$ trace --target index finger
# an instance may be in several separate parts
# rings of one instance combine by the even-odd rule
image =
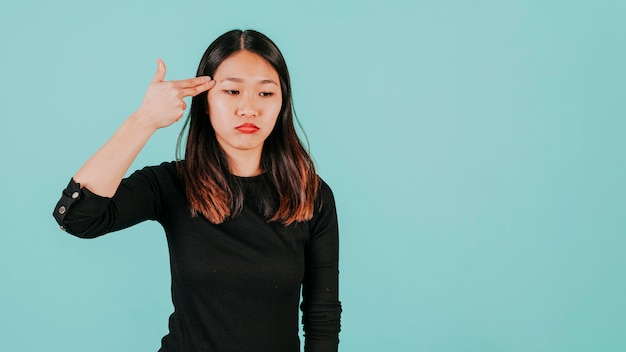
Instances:
[[[195,86],[193,87],[185,88],[181,88],[180,91],[184,97],[193,96],[195,96],[214,87],[215,85],[215,81],[209,81],[211,82],[206,82],[200,85]]]
[[[209,76],[199,76],[201,77],[197,77],[181,80],[174,80],[169,82],[173,83],[176,88],[182,89],[191,88],[204,84],[208,83],[212,80]]]

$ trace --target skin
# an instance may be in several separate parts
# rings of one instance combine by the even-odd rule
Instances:
[[[182,98],[195,95],[213,88],[215,82],[209,77],[198,77],[173,81],[165,81],[166,69],[164,62],[158,58],[157,63],[157,71],[147,90],[144,100],[138,110],[129,116],[115,133],[77,172],[74,176],[74,180],[94,193],[104,197],[112,197],[130,166],[149,139],[157,129],[169,126],[179,120],[183,115],[186,105]]]
[[[273,67],[262,57],[249,51],[242,50],[235,53],[223,61],[214,73],[215,87],[207,93],[208,109],[211,123],[215,131],[217,141],[226,154],[232,174],[240,176],[254,176],[261,173],[260,162],[262,150],[265,139],[269,136],[275,125],[282,106],[282,98],[279,75]],[[252,124],[259,128],[250,133],[246,133],[236,128],[245,123]]]

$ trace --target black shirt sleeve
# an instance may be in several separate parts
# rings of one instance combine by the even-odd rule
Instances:
[[[72,179],[62,193],[61,198],[54,209],[53,216],[62,229],[78,237],[85,238],[93,238],[134,225],[145,220],[153,220],[158,217],[160,210],[160,194],[158,176],[160,168],[156,167],[148,167],[133,173],[130,177],[123,179],[114,196],[110,198],[100,196],[81,186]]]
[[[338,298],[338,256],[339,248],[337,216],[333,194],[328,186],[322,180],[321,197],[321,208],[311,221],[311,234],[309,242],[305,249],[305,274],[303,284],[303,300],[301,306],[303,314],[303,327],[305,335],[305,352],[323,352],[338,351],[338,336],[340,329],[341,304]]]

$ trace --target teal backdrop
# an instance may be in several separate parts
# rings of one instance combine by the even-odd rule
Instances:
[[[60,193],[75,171],[139,105],[160,56],[168,66],[167,79],[193,77],[202,52],[215,37],[232,28],[253,28],[268,34],[282,49],[291,70],[296,110],[307,135],[320,173],[335,191],[341,230],[340,283],[344,310],[340,351],[431,352],[626,351],[626,23],[625,1],[185,1],[12,1],[0,4],[0,151],[2,159],[0,217],[0,351],[157,351],[171,308],[166,240],[158,224],[146,223],[94,240],[80,240],[60,231],[51,214]],[[131,169],[173,159],[180,123],[156,133]]]

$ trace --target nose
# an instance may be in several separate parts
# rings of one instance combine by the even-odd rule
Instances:
[[[237,108],[237,115],[241,117],[257,117],[259,113],[259,108],[258,108],[254,98],[251,94],[245,94],[242,95]]]

